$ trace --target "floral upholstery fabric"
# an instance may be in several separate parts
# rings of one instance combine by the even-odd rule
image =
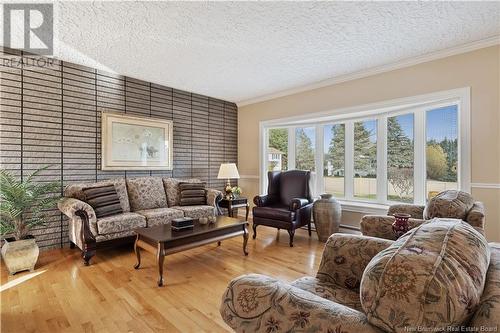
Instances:
[[[465,220],[468,212],[474,205],[474,201],[471,195],[466,192],[454,190],[448,190],[439,193],[439,194],[429,200],[424,211],[424,218],[428,220],[434,218],[453,218]]]
[[[115,233],[106,234],[102,235],[98,235],[96,236],[96,240],[97,242],[101,242],[109,240],[127,237],[136,235],[134,231],[135,230],[126,230],[128,231],[123,231]]]
[[[329,237],[326,243],[319,268],[316,277],[323,281],[331,283],[336,283],[338,286],[352,290],[359,290],[359,287],[364,269],[370,261],[377,253],[390,246],[394,242],[387,240],[357,235],[336,233]]]
[[[135,212],[141,210],[152,209],[154,208],[167,207],[167,201],[165,192],[161,178],[157,177],[140,177],[126,180],[131,210]]]
[[[195,206],[176,206],[171,208],[174,209],[181,211],[184,215],[186,217],[190,217],[194,219],[198,219],[202,217],[206,217],[214,215],[214,208],[213,206],[203,205],[199,205]]]
[[[445,330],[449,327],[459,327],[469,319],[478,305],[483,289],[490,258],[489,248],[485,238],[466,222],[456,219],[436,219],[415,228],[400,238],[389,247],[378,254],[370,261],[363,275],[360,289],[362,306],[370,323],[390,332],[408,332],[408,329],[422,328],[427,331],[436,330]]]
[[[491,253],[490,264],[487,273],[486,282],[479,306],[470,322],[469,326],[473,328],[496,328],[500,327],[500,243],[490,243],[489,245]]]
[[[146,218],[147,226],[150,227],[162,224],[166,224],[171,222],[174,218],[180,218],[184,217],[184,213],[179,210],[171,208],[154,208],[156,209],[141,210],[136,212],[142,215]]]
[[[163,183],[167,198],[168,207],[179,206],[180,204],[180,190],[179,185],[181,182],[194,183],[201,183],[201,180],[197,179],[188,179],[168,178],[163,178]]]
[[[120,201],[121,207],[123,212],[130,212],[130,207],[129,200],[127,192],[127,188],[124,177],[115,179],[106,180],[94,183],[79,183],[68,185],[64,190],[64,197],[74,198],[85,202],[86,197],[82,190],[84,188],[89,188],[100,187],[114,184],[118,196]]]
[[[70,236],[70,240],[72,236],[76,238],[71,240],[78,245],[82,244],[80,233],[82,229],[82,220],[75,213],[76,211],[81,210],[85,211],[89,219],[89,226],[90,230],[94,236],[98,234],[97,221],[94,210],[90,205],[80,200],[71,197],[67,197],[58,202],[58,207],[61,212],[67,216],[70,220],[69,226]]]
[[[215,207],[218,199],[219,200],[222,199],[222,192],[218,190],[212,189],[207,189],[207,205],[209,205]]]
[[[405,204],[395,204],[390,206],[388,210],[387,215],[392,216],[396,213],[408,214],[414,219],[423,219],[423,215],[425,207],[425,206],[421,205]]]
[[[291,285],[300,289],[310,292],[328,300],[341,304],[359,311],[363,311],[361,305],[359,291],[339,286],[335,283],[320,280],[320,279],[312,277],[303,277],[292,282]]]
[[[142,227],[146,227],[146,218],[138,213],[129,212],[127,213],[113,215],[97,219],[97,223],[98,231],[100,235],[115,233],[124,231],[131,230]]]
[[[280,332],[315,332],[338,333],[378,333],[383,332],[368,323],[365,315],[361,312],[341,304],[333,302],[309,292],[266,276],[255,274],[249,274],[235,279],[231,281],[223,296],[220,311],[223,320],[233,329],[237,332],[275,333]]]
[[[475,227],[480,228],[484,228],[485,216],[485,209],[483,203],[479,202],[475,202],[473,206],[470,211],[469,211],[465,220],[470,224]]]
[[[398,239],[397,238],[393,231],[392,225],[396,219],[392,216],[365,215],[361,218],[360,227],[362,234],[366,236],[377,237],[392,240]],[[410,218],[408,221],[410,230],[422,224],[427,221],[422,219],[418,219]]]

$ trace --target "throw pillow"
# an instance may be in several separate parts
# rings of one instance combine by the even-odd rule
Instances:
[[[195,183],[183,182],[179,184],[180,196],[180,206],[201,205],[206,205],[206,194],[205,183]]]
[[[106,186],[86,188],[81,189],[85,196],[85,200],[89,205],[93,207],[96,217],[99,218],[123,213],[123,212],[117,192],[114,185],[108,185]]]
[[[378,253],[365,268],[360,287],[361,303],[370,323],[389,332],[407,332],[416,328],[426,331],[445,331],[463,325],[474,312],[479,303],[484,286],[490,259],[490,252],[486,239],[467,223],[458,219],[434,219],[411,230],[386,249]]]
[[[439,194],[429,200],[424,212],[424,218],[428,220],[434,218],[454,218],[464,220],[466,217],[469,210],[473,207],[474,201],[471,195],[466,192],[454,190],[449,190],[438,193]]]

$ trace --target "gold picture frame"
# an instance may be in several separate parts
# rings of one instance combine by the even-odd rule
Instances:
[[[101,123],[102,134],[101,145],[101,170],[172,170],[173,164],[173,122],[169,120],[133,116],[109,112],[102,112]]]

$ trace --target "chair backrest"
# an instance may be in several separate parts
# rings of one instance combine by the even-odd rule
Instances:
[[[310,189],[310,183],[311,175],[310,171],[296,170],[292,170],[283,172],[277,171],[272,171],[268,173],[268,195],[276,196],[282,204],[289,205],[292,199],[297,198],[304,198],[312,202],[312,199]]]

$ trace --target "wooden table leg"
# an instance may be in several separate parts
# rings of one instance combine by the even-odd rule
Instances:
[[[243,251],[246,257],[248,254],[248,253],[246,249],[249,236],[248,231],[246,226],[244,226],[243,243]]]
[[[249,204],[247,204],[246,207],[246,221],[248,221],[249,211]]]
[[[137,235],[136,240],[134,244],[134,248],[137,259],[137,262],[134,268],[137,269],[140,267],[141,262],[140,249],[137,244],[139,240],[140,235]]]
[[[163,286],[163,282],[164,282],[163,277],[163,273],[164,253],[164,245],[161,241],[159,244],[158,242],[157,259],[158,266],[159,272],[158,285],[159,287]]]

